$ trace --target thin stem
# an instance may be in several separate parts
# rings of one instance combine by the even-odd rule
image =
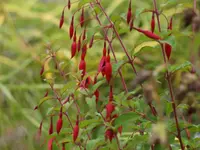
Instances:
[[[104,27],[103,29],[104,33],[108,42],[110,48],[112,52],[114,59],[116,63],[118,62],[115,54],[114,51],[113,47],[110,40],[109,41],[108,37],[106,33],[106,29]],[[122,74],[121,69],[119,69],[118,72],[121,78],[123,86],[126,92],[127,93],[128,93],[128,89]],[[96,19],[100,26],[102,26],[102,24],[97,14],[96,15]],[[90,2],[90,4],[93,9],[93,6]]]
[[[177,136],[179,140],[180,145],[182,150],[184,150],[184,146],[182,141],[180,128],[179,125],[178,118],[176,110],[176,106],[174,97],[172,85],[171,80],[171,75],[169,74],[168,67],[166,67],[166,71],[167,69],[166,73],[168,85],[171,98],[173,111],[174,112],[174,116],[176,124],[177,132],[178,135]],[[166,59],[164,46],[165,45],[161,44],[162,52],[164,60],[165,65],[167,66],[167,61]],[[158,13],[156,13],[158,25],[159,31],[160,33],[161,31],[160,21]],[[154,8],[156,12],[158,12],[156,2],[156,0],[153,0]]]

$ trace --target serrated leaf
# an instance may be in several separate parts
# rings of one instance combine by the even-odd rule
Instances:
[[[172,73],[173,73],[179,70],[185,70],[192,66],[192,64],[188,61],[186,61],[186,62],[180,65],[174,65],[169,67],[169,71]]]
[[[116,117],[114,124],[115,122],[115,126],[117,126],[117,127],[124,124],[124,123],[129,122],[131,121],[129,120],[135,120],[139,118],[138,114],[137,114],[134,112],[128,112],[130,113],[126,113],[121,115],[117,118]]]
[[[155,41],[146,41],[148,42],[144,42],[140,44],[134,48],[133,55],[135,55],[141,51],[143,49],[141,48],[148,47],[153,47],[153,48],[157,46],[159,43]]]

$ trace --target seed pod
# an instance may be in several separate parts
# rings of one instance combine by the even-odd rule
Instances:
[[[62,28],[64,21],[64,11],[63,9],[62,14],[60,20],[59,28]]]
[[[81,36],[80,34],[77,46],[78,52],[80,51],[81,47]]]
[[[82,28],[84,24],[84,7],[82,7],[82,12],[80,18],[80,24]]]
[[[86,64],[84,59],[81,59],[79,66],[79,70],[82,70],[82,76],[81,74],[82,78],[85,74],[86,70]]]
[[[115,107],[111,101],[110,100],[106,106],[106,119],[110,119],[111,117],[112,112],[115,110]]]
[[[49,139],[48,144],[48,150],[52,150],[53,148],[53,144],[54,138],[50,138],[52,139]]]
[[[53,132],[53,117],[51,115],[50,120],[50,125],[49,130],[49,134],[50,136]]]
[[[76,52],[76,42],[74,40],[71,46],[71,58],[73,58],[75,56]]]
[[[91,39],[89,44],[89,48],[91,48],[93,46],[94,36],[94,34]]]
[[[69,11],[71,7],[71,2],[72,1],[68,0],[68,7]]]
[[[109,54],[106,58],[105,71],[106,78],[108,83],[109,83],[112,76],[112,66],[110,62],[110,58]]]
[[[77,119],[76,124],[73,130],[73,141],[75,142],[78,136],[79,132],[79,121]]]
[[[136,30],[142,33],[148,37],[153,39],[155,40],[159,40],[162,38],[156,34],[155,34],[148,30],[138,29],[140,28],[135,28]]]
[[[131,3],[131,0],[129,2],[129,6],[127,14],[127,24],[129,24],[132,17]]]
[[[71,22],[69,30],[70,38],[70,40],[73,36],[74,32],[74,17],[73,15]]]
[[[170,44],[166,43],[164,44],[165,46],[165,52],[168,59],[169,61],[171,54],[171,52],[172,48]]]
[[[59,134],[61,129],[62,129],[62,127],[63,123],[62,118],[59,118],[57,122],[57,127],[56,125],[57,133],[58,134]]]
[[[114,136],[115,136],[113,130],[111,129],[107,129],[105,133],[105,137],[107,141],[108,138],[110,141],[111,143]]]
[[[152,12],[151,27],[152,34],[153,32],[154,34],[155,26],[155,19],[154,12]]]

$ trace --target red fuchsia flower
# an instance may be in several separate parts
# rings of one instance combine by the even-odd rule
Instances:
[[[99,90],[97,89],[94,93],[94,94],[96,98],[96,104],[98,102],[99,98]]]
[[[93,82],[90,76],[89,76],[84,80],[82,80],[79,86],[81,88],[87,89],[88,88],[90,84],[94,84],[91,82]]]
[[[53,132],[53,117],[51,115],[50,120],[50,125],[49,130],[49,134],[50,136]]]
[[[57,134],[59,134],[61,129],[62,129],[63,122],[62,117],[62,108],[61,106],[58,122],[57,120],[57,124],[56,128]]]
[[[165,46],[165,52],[168,59],[169,61],[171,54],[172,48],[170,44],[166,43],[164,44]]]
[[[148,30],[144,30],[139,28],[135,28],[137,31],[142,33],[148,37],[155,40],[160,40],[161,38],[159,35],[155,34]]]
[[[63,9],[62,14],[60,19],[59,28],[62,28],[64,21],[64,11]]]
[[[69,11],[71,7],[71,2],[72,1],[68,0],[68,7]]]
[[[151,25],[151,29],[152,33],[154,33],[155,27],[155,16],[153,11],[152,13]]]
[[[53,148],[53,144],[54,138],[50,138],[52,139],[49,139],[48,144],[48,150],[52,150]]]
[[[131,4],[131,0],[129,2],[129,6],[127,14],[127,24],[129,24],[132,17],[132,11]]]
[[[72,18],[69,30],[70,40],[73,36],[74,32],[74,16],[72,16]]]
[[[98,72],[101,72],[103,76],[105,75],[105,71],[106,59],[106,44],[104,41],[103,55],[100,61],[98,69]]]
[[[65,150],[65,143],[62,143],[62,150]]]
[[[82,74],[81,75],[83,79],[84,74],[85,76],[86,68],[86,64],[84,59],[81,59],[80,63],[79,64],[79,70],[82,70]]]
[[[80,18],[80,24],[82,28],[84,24],[84,7],[82,7],[82,12]]]
[[[115,107],[113,103],[111,102],[113,101],[109,101],[107,105],[106,106],[106,119],[109,120],[111,119],[112,112],[115,110]]]
[[[105,71],[106,78],[108,83],[109,83],[112,76],[112,66],[110,62],[110,58],[109,54],[106,58]]]
[[[79,122],[77,118],[76,124],[73,129],[73,141],[75,142],[78,136],[79,132]]]
[[[71,58],[73,58],[75,56],[77,47],[76,38],[76,31],[75,31],[72,45],[71,46]]]
[[[113,130],[111,129],[107,129],[105,133],[105,137],[106,141],[107,139],[111,140],[109,141],[112,142],[112,140],[115,136],[115,134]]]

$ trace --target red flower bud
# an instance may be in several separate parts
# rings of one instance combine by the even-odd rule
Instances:
[[[53,148],[53,144],[54,138],[50,138],[52,139],[49,139],[48,144],[48,150],[52,150]]]
[[[60,20],[59,28],[62,28],[64,21],[64,11],[63,9],[62,14]]]
[[[68,9],[72,8],[71,7],[71,2],[72,1],[68,0]]]
[[[115,136],[114,131],[111,129],[107,129],[105,133],[105,137],[107,141],[107,139],[111,140],[109,141],[112,142],[112,140]]]
[[[44,96],[45,97],[47,97],[49,92],[48,90],[47,90]]]
[[[80,18],[80,24],[82,28],[84,24],[84,7],[82,7],[82,12]]]
[[[106,78],[108,83],[109,83],[112,76],[112,66],[110,62],[110,58],[109,54],[106,58],[105,71]]]
[[[169,61],[171,54],[171,52],[172,48],[170,44],[166,43],[164,44],[165,46],[165,52],[168,59]]]
[[[53,132],[53,117],[51,115],[50,121],[49,134],[50,136]]]
[[[113,105],[111,101],[110,100],[106,106],[106,119],[110,119],[111,117],[112,112],[115,110],[115,106]]]
[[[81,59],[79,66],[79,70],[82,70],[82,78],[85,74],[86,70],[86,64],[84,59]]]
[[[94,93],[94,94],[96,98],[96,104],[98,102],[99,98],[99,90],[97,89]]]
[[[131,0],[129,2],[129,6],[127,14],[127,24],[129,24],[132,17],[131,3]]]
[[[74,32],[74,17],[73,15],[71,22],[69,30],[70,38],[70,40],[73,36]]]
[[[77,119],[75,127],[73,129],[73,141],[75,142],[78,136],[79,132],[79,121]]]
[[[136,30],[142,33],[148,37],[153,39],[156,40],[160,40],[161,38],[161,37],[155,34],[148,30],[138,29],[140,28],[135,28]]]
[[[63,123],[62,118],[59,118],[57,122],[56,130],[57,128],[56,132],[57,130],[57,134],[59,134],[61,129],[62,129],[62,127]]]
[[[71,58],[73,58],[75,56],[76,52],[76,42],[74,40],[71,46]]]
[[[94,38],[94,34],[91,39],[89,44],[89,48],[91,48],[93,46]]]
[[[154,11],[152,14],[151,27],[152,34],[154,32],[155,28],[155,20]]]
[[[62,150],[65,150],[65,143],[62,143]]]
[[[40,72],[41,77],[44,72],[44,65],[42,65],[42,67],[40,71]]]
[[[170,21],[168,27],[169,30],[173,30],[172,29],[173,23],[172,25],[173,21],[173,18],[171,16]]]
[[[123,130],[122,124],[119,128],[118,126],[118,131],[120,134],[121,136],[122,132],[122,128]]]

